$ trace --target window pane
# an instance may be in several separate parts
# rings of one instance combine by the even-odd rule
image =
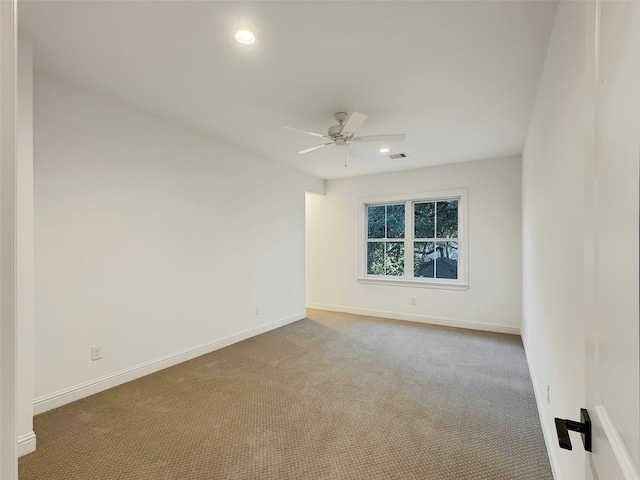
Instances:
[[[368,227],[368,238],[384,238],[385,228],[385,206],[367,206],[368,214],[368,219],[367,223]]]
[[[386,275],[401,276],[404,274],[404,242],[389,242],[385,244],[386,248],[386,271]]]
[[[405,224],[405,204],[400,204],[396,205],[387,205],[387,238],[404,238]]]
[[[414,204],[414,234],[415,238],[435,238],[434,234],[435,228],[435,211],[433,202],[426,203],[418,203]]]
[[[402,276],[404,272],[404,242],[367,242],[367,274],[374,275],[379,275]]]
[[[436,238],[458,238],[458,200],[450,200],[452,201],[437,202],[437,225]]]
[[[367,274],[376,275],[384,275],[384,242],[368,242],[367,245]]]
[[[421,277],[434,278],[434,261],[435,257],[434,246],[434,242],[414,242],[414,277]]]
[[[453,279],[458,279],[458,242],[437,242],[436,247],[436,278]]]

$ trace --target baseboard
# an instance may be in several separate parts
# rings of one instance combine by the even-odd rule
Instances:
[[[400,313],[370,309],[362,308],[358,308],[336,305],[313,303],[307,303],[307,308],[347,313],[400,320],[444,326],[510,334],[520,335],[520,328],[494,324],[473,322],[464,320],[440,317]]]
[[[36,435],[32,430],[31,432],[19,436],[17,442],[17,449],[18,457],[21,457],[30,453],[34,452],[36,449]]]
[[[563,480],[559,464],[556,447],[557,437],[555,431],[551,431],[550,425],[544,419],[549,418],[547,413],[546,406],[543,400],[545,396],[539,386],[536,375],[535,368],[530,359],[531,358],[527,351],[526,337],[523,342],[527,363],[533,387],[539,417],[544,439],[552,470],[554,480]]]
[[[220,339],[190,348],[101,377],[43,396],[34,399],[34,414],[39,414],[108,389],[175,365],[252,337],[297,321],[306,317],[306,313],[299,313],[282,319],[236,333]]]

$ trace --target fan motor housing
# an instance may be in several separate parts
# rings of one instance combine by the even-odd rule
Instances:
[[[328,135],[329,137],[333,137],[338,136],[341,132],[343,128],[343,125],[341,124],[337,125],[335,125],[330,127],[328,130]]]

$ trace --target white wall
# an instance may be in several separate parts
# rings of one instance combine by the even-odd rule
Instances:
[[[164,358],[150,369],[164,366],[268,328],[305,317],[304,256],[305,189],[322,193],[324,182],[263,159],[36,73],[34,87],[35,149],[35,254],[36,266],[35,383],[36,411],[41,411],[149,371],[149,364]],[[91,362],[90,346],[99,344],[103,347],[104,359]],[[255,305],[261,306],[261,315],[255,316]]]
[[[577,419],[579,406],[584,405],[584,316],[583,307],[584,252],[583,248],[584,156],[585,149],[584,120],[586,116],[584,100],[585,46],[585,2],[561,2],[550,40],[545,65],[523,155],[523,305],[526,322],[525,344],[546,438],[556,478],[584,479],[584,452],[580,447],[569,452],[558,448],[553,417]],[[546,385],[550,387],[550,404],[546,399]]]
[[[307,195],[307,303],[310,307],[491,330],[519,333],[521,320],[521,157],[509,157],[360,177],[326,181],[326,196]],[[359,239],[359,197],[424,192],[459,188],[468,188],[469,215],[469,290],[461,291],[434,288],[361,284],[355,281],[358,275]],[[410,304],[415,296],[417,305]]]
[[[29,39],[20,35],[18,43],[18,90],[17,137],[16,188],[16,300],[17,370],[16,386],[18,403],[16,428],[18,437],[18,455],[24,455],[35,450],[36,442],[33,430],[34,356],[34,176],[33,153],[33,48]]]

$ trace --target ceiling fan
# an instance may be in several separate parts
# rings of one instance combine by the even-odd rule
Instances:
[[[393,142],[404,141],[406,134],[391,134],[381,135],[355,136],[355,130],[359,128],[369,116],[355,111],[350,116],[344,112],[339,112],[335,113],[335,118],[339,124],[331,126],[328,130],[327,135],[302,130],[290,127],[283,127],[287,130],[307,134],[312,136],[326,139],[329,142],[298,151],[297,154],[304,154],[332,145],[348,147],[351,142]]]

